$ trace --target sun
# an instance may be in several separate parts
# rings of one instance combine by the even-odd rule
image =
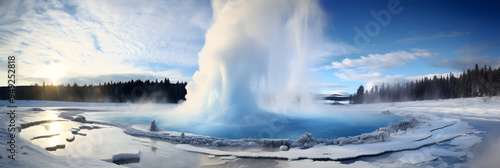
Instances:
[[[50,82],[56,83],[61,82],[59,81],[63,74],[62,74],[63,72],[61,70],[53,69],[48,72],[48,77],[51,81]]]

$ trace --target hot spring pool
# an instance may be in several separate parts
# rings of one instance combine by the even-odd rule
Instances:
[[[405,118],[404,117],[391,114],[372,113],[354,114],[347,114],[332,116],[312,116],[307,117],[301,116],[282,116],[269,119],[261,124],[248,126],[242,125],[216,123],[203,121],[189,122],[179,122],[179,118],[170,114],[148,113],[97,112],[84,113],[89,119],[113,122],[126,123],[132,125],[149,125],[152,120],[156,120],[157,126],[166,130],[190,133],[214,137],[219,137],[233,139],[256,138],[289,139],[293,140],[297,139],[305,132],[309,132],[316,138],[326,138],[331,139],[335,138],[359,135],[365,133],[372,132],[378,128],[387,126],[391,123],[395,123]]]

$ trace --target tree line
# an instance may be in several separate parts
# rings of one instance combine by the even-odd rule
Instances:
[[[185,100],[185,96],[187,92],[185,88],[187,84],[186,82],[181,82],[171,83],[169,79],[166,78],[160,81],[157,79],[153,81],[147,80],[132,80],[125,82],[110,82],[100,83],[97,85],[86,85],[80,86],[75,83],[73,85],[67,84],[66,86],[62,85],[55,86],[52,84],[48,85],[43,82],[42,85],[37,84],[30,86],[15,86],[15,96],[16,100],[47,100],[60,101],[83,102],[136,102],[147,101],[161,103],[177,103],[182,100]],[[8,100],[8,87],[0,87],[0,98],[3,100]]]
[[[413,101],[420,100],[446,99],[468,97],[493,96],[500,94],[500,68],[492,69],[491,66],[487,67],[488,66],[480,67],[476,64],[474,69],[469,69],[465,70],[457,77],[452,73],[439,77],[435,76],[431,78],[424,77],[420,80],[406,82],[402,84],[398,83],[393,85],[385,84],[383,83],[380,87],[376,85],[369,90],[365,90],[362,85],[358,88],[357,92],[349,97],[350,103],[355,104],[389,102]]]

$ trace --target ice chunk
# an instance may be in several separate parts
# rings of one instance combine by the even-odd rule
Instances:
[[[279,149],[282,151],[288,151],[289,150],[288,146],[284,145],[282,145],[282,147],[281,145]]]
[[[302,149],[306,149],[312,147],[317,144],[315,140],[310,133],[305,132],[297,141],[292,144],[292,147],[300,147]]]
[[[103,159],[103,161],[112,162],[116,162],[121,160],[125,160],[140,159],[140,157],[141,151],[138,151],[138,153],[121,153],[113,155],[110,159]]]
[[[220,160],[234,160],[238,158],[235,156],[227,156],[225,157],[221,157]]]
[[[81,130],[78,128],[73,128],[70,130],[72,133],[73,134],[79,134],[77,133]]]
[[[388,110],[385,110],[380,113],[384,114],[390,114],[392,113]]]

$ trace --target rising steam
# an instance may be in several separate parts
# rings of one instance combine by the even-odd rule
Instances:
[[[312,59],[310,50],[321,35],[321,23],[322,13],[316,1],[288,0],[257,0],[253,1],[241,0],[233,1],[212,1],[214,23],[207,32],[205,44],[199,55],[199,70],[194,74],[193,79],[187,86],[187,101],[183,103],[179,110],[189,113],[201,115],[211,121],[227,123],[252,123],[265,119],[267,112],[282,112],[303,107],[310,103],[308,65]]]

